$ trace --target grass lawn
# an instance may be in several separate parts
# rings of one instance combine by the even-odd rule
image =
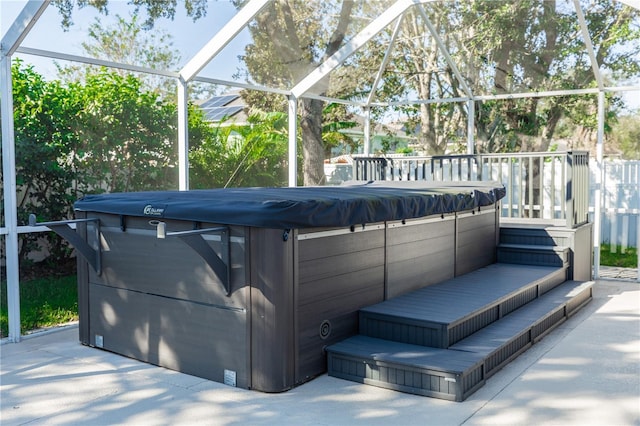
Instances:
[[[606,266],[613,266],[627,268],[638,268],[638,261],[637,248],[631,247],[627,247],[624,254],[621,251],[621,246],[617,246],[615,249],[615,253],[611,253],[611,245],[609,244],[603,243],[600,250],[601,256],[600,264]]]
[[[38,278],[20,282],[20,293],[21,333],[25,334],[29,331],[40,328],[54,326],[78,319],[77,282],[75,274],[70,276]],[[8,313],[6,291],[6,281],[2,281],[0,292],[0,337],[8,337]]]

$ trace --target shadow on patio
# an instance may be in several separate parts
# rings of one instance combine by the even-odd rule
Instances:
[[[638,424],[640,420],[640,326],[640,284],[621,281],[599,281],[594,288],[594,301],[490,379],[485,386],[461,404],[396,392],[323,376],[285,393],[271,394],[243,390],[146,364],[104,351],[83,346],[77,342],[77,328],[72,327],[61,331],[29,338],[20,343],[2,345],[1,416],[3,425],[32,423],[61,424],[315,424],[425,424],[457,425],[464,424]]]

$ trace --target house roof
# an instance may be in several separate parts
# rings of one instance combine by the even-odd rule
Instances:
[[[228,119],[237,115],[244,110],[245,106],[242,102],[242,97],[238,94],[223,94],[225,95],[214,96],[205,101],[198,106],[203,110],[206,120],[212,122],[219,122],[223,120]]]

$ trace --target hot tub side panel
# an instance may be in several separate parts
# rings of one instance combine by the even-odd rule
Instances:
[[[250,313],[251,388],[266,392],[280,392],[290,389],[295,385],[294,372],[295,353],[294,320],[294,232],[274,229],[250,228]]]
[[[89,266],[87,260],[80,256],[76,256],[77,260],[77,291],[78,295],[79,341],[85,345],[89,345]],[[80,236],[87,241],[87,227],[96,226],[92,223],[79,223],[77,226],[77,231]],[[76,212],[76,219],[82,219],[86,218],[86,212]],[[98,247],[98,241],[92,241],[94,248]]]
[[[387,271],[386,300],[414,290],[452,278],[455,271],[455,239],[456,223],[455,214],[433,216],[417,219],[391,222],[387,223],[387,232],[386,253]]]
[[[91,288],[90,302],[94,308],[91,312],[92,336],[96,346],[136,359],[221,383],[225,383],[225,372],[235,378],[234,382],[236,386],[248,388],[245,356],[246,338],[239,329],[244,327],[246,313],[238,311],[226,311],[187,301],[174,300],[159,296],[139,293],[105,286],[96,285]]]
[[[381,302],[384,298],[385,266],[385,223],[356,226],[353,230],[349,228],[300,230],[297,237],[296,322],[296,383],[302,383],[326,371],[326,358],[325,347],[356,334],[358,329],[358,310],[362,307]]]
[[[459,276],[489,265],[496,262],[497,253],[496,249],[499,236],[499,217],[496,205],[484,207],[481,211],[465,212],[461,212],[456,215],[456,234],[455,275]]]
[[[148,219],[128,217],[124,219],[114,215],[99,215],[101,224],[102,274],[89,269],[87,290],[88,296],[88,344],[158,365],[201,377],[246,388],[250,386],[249,377],[247,303],[244,227],[231,228],[230,258],[231,262],[231,294],[227,296],[221,281],[206,262],[179,238],[157,239],[154,225]],[[193,222],[166,221],[168,232],[193,229]],[[222,248],[220,237],[212,234],[203,237],[209,247],[220,256]],[[202,228],[218,226],[214,224],[201,224]]]
[[[90,273],[90,281],[94,283],[172,298],[181,299],[222,307],[242,309],[246,308],[246,296],[241,292],[227,296],[223,284],[210,267],[199,255],[180,239],[176,237],[157,238],[156,227],[148,218],[126,217],[123,223],[119,216],[101,214],[100,216],[102,242],[102,273],[99,277],[92,269]],[[232,270],[231,277],[233,290],[240,290],[246,283],[244,263],[244,227],[231,227],[230,247]],[[220,258],[222,249],[220,233],[201,234],[201,237]],[[186,231],[194,229],[194,223],[189,221],[162,220],[166,223],[167,232]],[[201,228],[216,227],[221,225],[200,223]]]

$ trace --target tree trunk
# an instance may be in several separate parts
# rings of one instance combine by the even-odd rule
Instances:
[[[302,131],[304,186],[325,185],[324,164],[324,149],[322,139],[322,117],[323,101],[308,99],[302,99],[301,104],[300,123]]]
[[[325,185],[324,164],[324,145],[322,139],[322,125],[324,102],[319,100],[303,99],[300,117],[301,121],[303,153],[303,166],[304,186]],[[350,1],[345,1],[342,5],[337,26],[330,38],[322,59],[320,63],[325,61],[338,51],[344,40],[349,23],[351,19],[351,13],[354,3]],[[293,16],[290,10],[284,15],[289,18]]]

